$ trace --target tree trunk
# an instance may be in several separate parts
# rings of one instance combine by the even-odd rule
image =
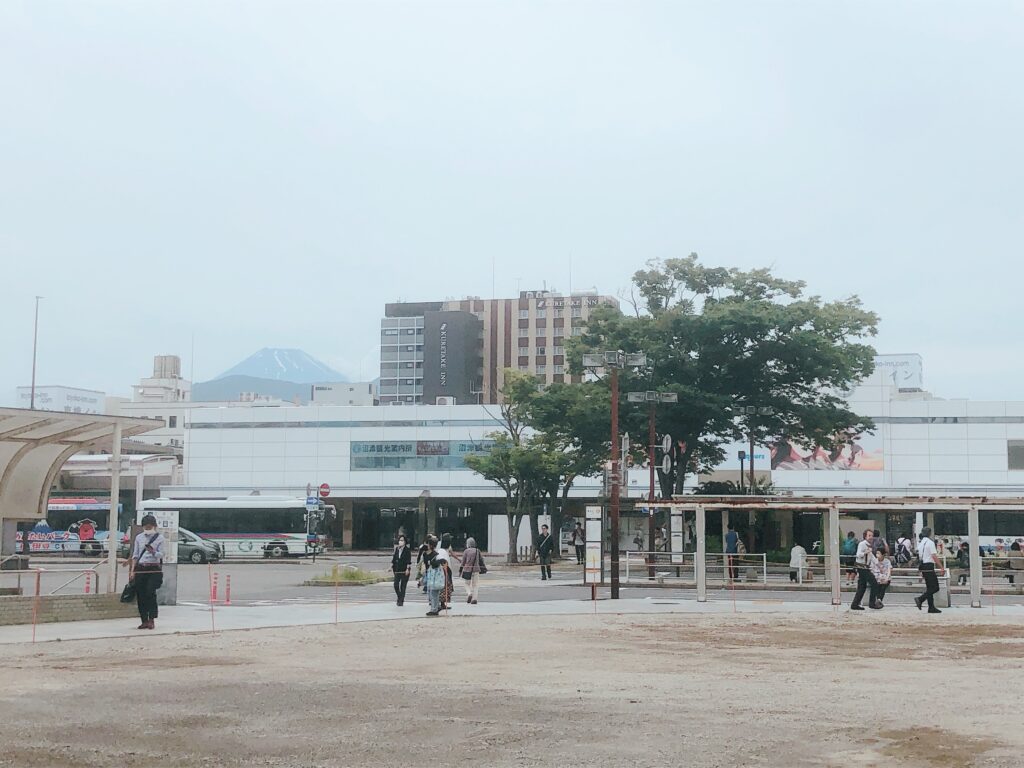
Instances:
[[[509,549],[507,557],[507,562],[511,564],[515,564],[519,562],[518,557],[518,535],[522,519],[522,515],[517,515],[510,505],[507,509],[507,515],[509,539]]]

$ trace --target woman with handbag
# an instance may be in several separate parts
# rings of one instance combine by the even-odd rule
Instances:
[[[154,629],[158,611],[156,592],[163,582],[162,569],[165,539],[156,528],[156,518],[152,515],[145,515],[142,519],[143,531],[136,536],[130,560],[129,582],[134,585],[141,622],[138,629]]]
[[[483,560],[482,553],[477,547],[474,538],[470,537],[467,540],[461,563],[460,573],[467,591],[467,604],[477,604],[479,591],[479,576],[487,571]]]

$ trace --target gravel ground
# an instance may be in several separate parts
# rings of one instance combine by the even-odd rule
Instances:
[[[145,636],[129,641],[68,642],[5,649],[0,665],[0,766],[408,766],[412,765],[535,766],[861,766],[1016,768],[1024,763],[1024,733],[1019,727],[1024,679],[1024,639],[1020,624],[989,616],[932,615],[904,609],[880,613],[797,616],[791,614],[417,619],[402,622],[235,632],[211,636]]]

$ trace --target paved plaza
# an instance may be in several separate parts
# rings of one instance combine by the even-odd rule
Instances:
[[[936,617],[904,607],[857,615],[819,603],[766,600],[713,601],[630,599],[617,602],[568,601],[458,605],[449,616],[432,619],[382,603],[345,606],[334,624],[333,605],[311,604],[217,608],[215,635],[200,605],[164,609],[156,632],[140,634],[126,621],[40,626],[40,639],[64,638],[65,642],[16,643],[18,627],[3,629],[0,766],[120,766],[128,764],[247,766],[408,766],[427,754],[431,763],[489,766],[573,765],[585,753],[588,766],[905,766],[909,768],[956,766],[1017,767],[1024,735],[1007,725],[1016,721],[1024,678],[1024,608],[953,608]]]

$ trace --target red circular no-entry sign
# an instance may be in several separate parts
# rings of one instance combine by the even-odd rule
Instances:
[[[325,498],[330,495],[331,488],[328,483],[324,483],[319,486],[319,492],[320,496]]]

